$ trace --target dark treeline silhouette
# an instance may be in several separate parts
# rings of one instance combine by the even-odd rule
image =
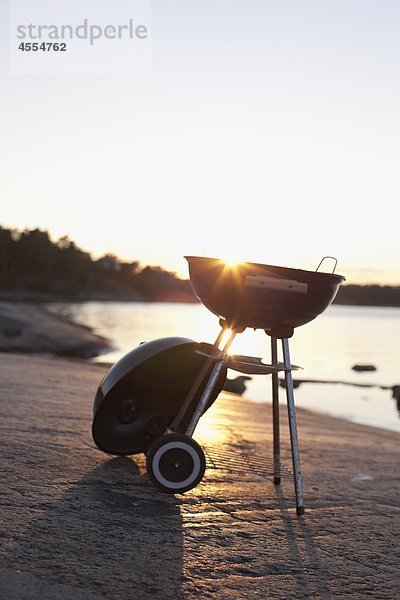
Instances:
[[[348,284],[349,285],[342,285],[334,301],[335,304],[352,305],[400,307],[400,286],[363,285],[365,286]]]
[[[189,280],[182,280],[173,273],[166,271],[160,267],[140,266],[139,261],[125,262],[110,254],[94,260],[89,253],[83,251],[71,240],[66,236],[54,242],[50,238],[48,232],[38,229],[21,231],[16,229],[8,229],[0,226],[0,298],[7,299],[16,298],[30,300],[91,300],[195,301]],[[400,306],[400,285],[395,287],[374,285],[361,286],[357,285],[345,285],[340,288],[335,304],[375,306]]]
[[[141,267],[138,261],[125,262],[110,254],[94,260],[90,254],[81,250],[66,236],[54,242],[50,238],[48,232],[37,229],[20,231],[0,227],[0,294],[3,299],[17,297],[23,299],[74,299],[79,300],[96,299],[145,300],[149,301],[178,300],[193,301],[194,297],[189,282],[178,278],[175,274],[164,270],[160,267]]]

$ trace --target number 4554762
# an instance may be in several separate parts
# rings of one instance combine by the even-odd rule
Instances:
[[[19,50],[24,51],[66,51],[66,43],[56,43],[44,42],[40,43],[34,42],[35,43],[27,42],[22,42],[19,46]]]

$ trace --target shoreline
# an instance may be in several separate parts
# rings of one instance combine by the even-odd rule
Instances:
[[[111,366],[115,360],[108,360],[107,354],[114,351],[111,340],[94,334],[89,327],[73,321],[50,310],[46,310],[42,305],[33,305],[29,303],[8,303],[0,301],[0,352],[14,352],[46,354],[50,355],[74,357],[91,360]],[[399,393],[400,387],[396,385],[386,386],[371,384],[357,384],[353,382],[308,379],[303,380],[294,378],[295,387],[301,387],[299,398],[296,398],[296,405],[302,407],[302,399],[307,409],[320,414],[325,414],[342,418],[351,422],[376,426],[385,431],[399,431],[399,425],[395,405],[399,406],[399,399],[394,395]],[[307,383],[307,390],[310,383],[317,387],[321,385],[347,385],[365,388],[377,388],[376,394],[381,394],[380,390],[386,390],[387,398],[373,396],[371,401],[376,407],[379,400],[385,402],[385,412],[391,415],[388,419],[382,418],[382,412],[377,412],[377,423],[371,423],[371,415],[364,414],[365,402],[361,406],[355,398],[352,404],[353,408],[352,413],[331,403],[329,407],[324,410],[323,406],[311,406],[308,397],[312,398],[314,390],[310,390],[310,394],[303,394],[303,388]],[[244,394],[251,394],[251,390],[246,390]],[[339,394],[345,393],[344,388]]]
[[[42,294],[27,292],[2,292],[0,295],[0,302],[11,303],[17,302],[23,304],[31,304],[36,305],[53,304],[81,304],[89,302],[104,302],[108,303],[117,302],[127,303],[131,302],[138,303],[147,303],[151,304],[158,303],[175,304],[179,303],[190,304],[201,304],[201,302],[195,295],[183,298],[180,295],[168,294],[158,298],[148,299],[141,297],[136,293],[129,295],[123,294],[114,296],[113,294],[89,294],[83,297],[68,298],[64,296],[56,296],[48,294]],[[335,299],[332,303],[333,306],[368,308],[400,308],[400,303],[397,302],[393,303],[388,302],[384,303],[370,302],[359,303],[352,301],[347,302]],[[400,288],[400,286],[392,286],[395,288]]]
[[[90,328],[84,325],[78,324],[63,317],[49,312],[42,307],[32,304],[12,303],[0,301],[0,352],[14,352],[38,354],[51,354],[57,356],[66,356],[89,359],[95,357],[112,348],[111,341],[104,337],[94,334]]]
[[[55,600],[130,599],[190,600],[201,597],[228,598],[261,597],[281,600],[289,598],[373,597],[395,600],[400,572],[395,519],[400,517],[400,481],[398,459],[400,435],[299,409],[297,413],[306,514],[296,518],[286,410],[281,412],[282,485],[272,485],[272,428],[271,407],[224,393],[201,419],[194,437],[206,451],[207,469],[203,481],[187,494],[172,496],[157,491],[148,480],[143,455],[115,458],[96,449],[90,434],[94,394],[106,369],[88,361],[41,356],[0,353],[0,416],[2,420],[4,441],[0,448],[0,473],[3,483],[3,501],[1,505],[0,585],[10,600],[51,598]]]

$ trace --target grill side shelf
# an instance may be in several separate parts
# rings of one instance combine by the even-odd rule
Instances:
[[[262,363],[262,359],[258,357],[254,357],[239,355],[229,355],[225,361],[225,366],[231,369],[244,374],[270,374],[290,370],[300,370],[303,368],[292,364],[290,369],[287,369],[284,364],[280,362],[273,364],[268,364]],[[201,356],[214,359],[215,361],[222,360],[197,349],[196,354]]]

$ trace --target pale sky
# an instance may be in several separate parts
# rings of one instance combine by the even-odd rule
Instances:
[[[400,0],[153,0],[150,34],[152,52],[151,73],[143,75],[10,75],[8,60],[8,2],[0,0],[1,36],[0,225],[47,229],[55,239],[65,234],[95,256],[108,252],[147,264],[158,264],[186,275],[185,254],[203,254],[313,269],[324,254],[338,257],[338,271],[350,282],[400,283],[399,251],[400,143]]]

